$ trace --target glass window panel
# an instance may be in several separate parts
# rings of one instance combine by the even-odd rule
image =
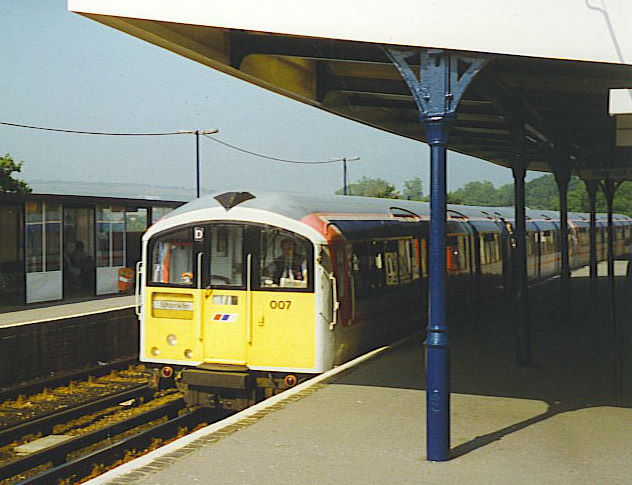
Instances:
[[[43,213],[42,204],[37,202],[30,202],[26,204],[26,223],[25,227],[26,237],[26,271],[30,273],[44,271],[43,262],[44,264],[43,253],[44,249],[43,244]]]
[[[299,288],[308,288],[308,256],[311,244],[303,238],[294,234],[284,231],[268,229],[261,231],[261,252],[260,256],[261,272],[261,279],[260,283],[262,287]]]
[[[148,228],[147,212],[147,208],[139,208],[134,211],[127,211],[125,214],[125,220],[127,228],[127,232],[143,232]]]
[[[106,267],[110,266],[110,235],[111,231],[109,222],[105,222],[97,221],[97,267]]]
[[[62,218],[61,204],[55,203],[45,203],[45,218],[47,222],[60,222]]]
[[[216,225],[211,228],[210,235],[211,233],[210,273],[210,285],[215,286],[231,286],[240,287],[244,286],[243,241],[243,227],[227,225]]]
[[[42,222],[42,204],[38,202],[27,202],[26,205],[26,223],[38,223]]]
[[[61,222],[46,222],[45,227],[46,232],[45,237],[45,248],[46,256],[45,260],[46,266],[46,271],[57,271],[61,269]]]
[[[111,238],[112,244],[111,246],[112,250],[112,266],[124,266],[125,264],[124,240],[125,236],[125,224],[121,222],[111,223],[110,227],[112,232]]]
[[[153,207],[152,210],[152,224],[156,222],[163,217],[169,213],[173,210],[173,208],[167,207]]]
[[[152,255],[152,264],[151,281],[157,283],[187,286],[192,286],[194,281],[193,254],[193,247],[190,227],[179,231],[168,234],[158,238],[153,244]]]

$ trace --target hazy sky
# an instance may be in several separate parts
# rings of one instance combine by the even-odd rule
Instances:
[[[420,175],[427,193],[429,148],[423,144],[385,133],[299,103],[256,87],[67,11],[65,0],[0,0],[0,121],[90,131],[145,132],[219,128],[219,139],[250,150],[277,157],[302,160],[325,160],[335,157],[360,156],[362,160],[348,164],[351,182],[362,176],[381,177],[401,188],[403,181]],[[132,138],[58,134],[0,126],[0,152],[26,161],[22,178],[104,182],[149,183],[158,185],[190,187],[194,195],[195,171],[194,137],[185,135],[168,137]],[[238,188],[309,191],[329,194],[341,187],[342,171],[340,164],[310,166],[281,164],[243,154],[202,139],[202,186],[209,189]],[[452,152],[448,160],[448,187],[453,190],[472,180],[491,180],[495,185],[511,182],[510,170]]]

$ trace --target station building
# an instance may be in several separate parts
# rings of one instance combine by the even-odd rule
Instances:
[[[65,195],[0,193],[0,312],[27,304],[119,293],[118,277],[120,268],[134,268],[141,255],[141,236],[152,223],[184,202],[178,201]]]

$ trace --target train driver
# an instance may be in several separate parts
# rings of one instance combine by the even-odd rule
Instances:
[[[305,256],[298,254],[295,241],[290,238],[284,238],[280,244],[281,254],[273,260],[271,264],[266,267],[265,271],[272,279],[274,285],[283,286],[306,286],[307,266]]]

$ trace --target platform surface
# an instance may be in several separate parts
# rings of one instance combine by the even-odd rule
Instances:
[[[591,288],[588,279],[578,272],[573,280],[573,317],[567,324],[560,320],[558,282],[554,280],[532,290],[534,366],[527,368],[514,365],[514,306],[474,313],[452,322],[452,461],[441,463],[425,462],[425,405],[423,352],[420,337],[386,351],[325,382],[218,431],[216,427],[179,450],[173,444],[162,454],[156,451],[151,460],[117,469],[89,483],[194,484],[414,484],[422,483],[509,484],[629,484],[632,467],[632,387],[630,383],[630,317],[632,289],[621,276],[617,278],[617,330],[610,323],[609,282],[601,277],[596,294]],[[614,344],[615,329],[622,345],[618,349]],[[625,270],[625,263],[617,263],[617,274]]]
[[[122,296],[114,295],[115,296],[101,297],[71,302],[55,302],[44,304],[34,305],[28,308],[0,313],[0,327],[6,327],[44,322],[54,320],[73,317],[93,313],[99,313],[119,309],[132,307],[134,304],[134,295],[126,295]]]

